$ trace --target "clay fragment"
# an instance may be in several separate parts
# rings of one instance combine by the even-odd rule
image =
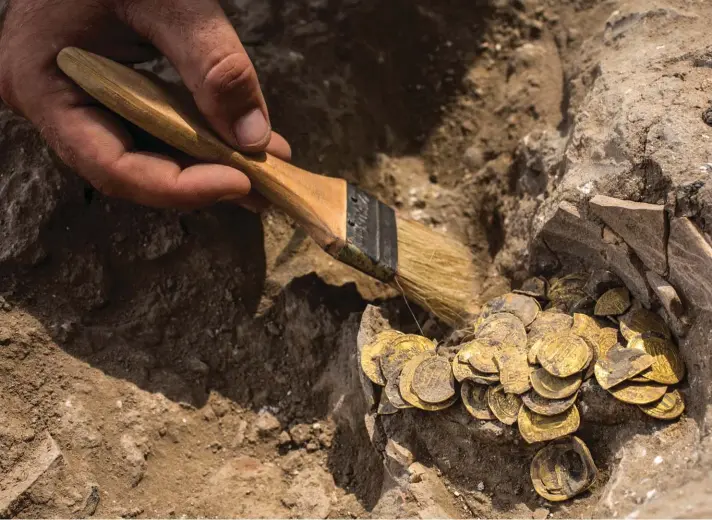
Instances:
[[[701,310],[712,310],[712,267],[712,248],[692,221],[684,217],[671,220],[668,253],[670,272],[669,278],[672,283],[693,306]]]

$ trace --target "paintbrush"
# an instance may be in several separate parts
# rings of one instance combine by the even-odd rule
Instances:
[[[460,325],[478,309],[473,303],[478,296],[479,284],[472,253],[469,248],[456,240],[418,223],[398,216],[392,208],[342,179],[313,174],[267,154],[244,155],[225,144],[197,114],[196,109],[181,102],[139,72],[108,59],[70,46],[59,53],[57,60],[60,69],[99,102],[148,133],[198,160],[228,165],[245,173],[259,193],[295,220],[322,248],[336,259],[401,290],[408,299],[422,306],[453,326]]]

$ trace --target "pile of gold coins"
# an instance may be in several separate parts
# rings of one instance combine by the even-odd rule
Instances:
[[[390,330],[381,332],[373,342],[363,347],[360,359],[363,372],[372,382],[383,387],[377,412],[385,416],[410,407],[433,412],[454,405],[459,395],[468,412],[478,420],[497,420],[506,425],[516,425],[526,443],[550,442],[533,458],[530,470],[533,485],[538,494],[550,501],[563,501],[583,492],[595,481],[597,470],[586,444],[573,435],[580,427],[581,419],[576,403],[580,386],[591,377],[614,398],[638,407],[642,412],[657,419],[670,420],[678,418],[685,410],[682,395],[673,387],[684,378],[685,368],[678,349],[664,320],[632,299],[627,288],[617,285],[610,273],[576,273],[551,280],[536,277],[526,281],[519,290],[493,299],[485,304],[464,342],[456,348],[442,348],[425,337]]]

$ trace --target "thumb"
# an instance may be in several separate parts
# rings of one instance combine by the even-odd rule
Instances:
[[[134,0],[125,2],[122,15],[125,21],[138,32],[150,40],[173,64],[192,93],[198,107],[216,131],[229,143],[243,151],[250,152],[263,151],[269,142],[271,131],[268,112],[255,69],[234,29],[227,19],[217,0],[175,0],[168,2],[161,0]]]

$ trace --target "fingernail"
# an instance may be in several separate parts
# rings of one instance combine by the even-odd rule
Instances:
[[[240,118],[234,125],[234,131],[235,137],[239,146],[248,147],[258,144],[264,141],[270,129],[269,125],[262,112],[259,108],[255,108]]]

